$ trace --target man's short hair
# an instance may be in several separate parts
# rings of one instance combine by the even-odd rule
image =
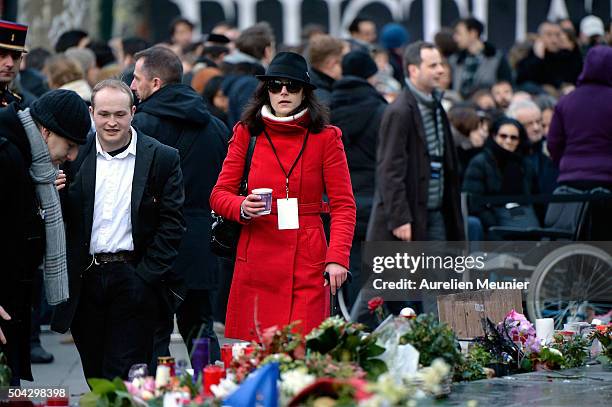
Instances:
[[[96,63],[97,67],[102,68],[108,65],[113,64],[117,62],[114,54],[112,49],[106,42],[102,41],[92,41],[88,46],[94,53],[96,57]]]
[[[97,93],[103,89],[108,88],[116,89],[121,91],[126,94],[129,98],[130,108],[134,105],[134,97],[132,92],[128,85],[122,81],[118,79],[105,79],[105,80],[98,82],[94,87],[92,91],[91,100],[91,105],[94,110],[95,108],[95,97]]]
[[[541,112],[541,110],[536,103],[530,100],[517,100],[519,101],[512,102],[506,111],[506,115],[511,118],[515,119],[517,118],[517,114],[519,110],[527,109],[536,110]]]
[[[421,41],[416,41],[407,47],[404,53],[404,67],[408,67],[409,65],[413,65],[420,66],[422,62],[421,53],[421,49],[436,49],[435,45],[429,42]]]
[[[546,110],[554,110],[555,107],[558,101],[555,97],[549,94],[541,94],[537,96],[536,96],[534,100],[534,102],[540,109],[543,113]]]
[[[308,48],[308,58],[311,65],[316,68],[320,67],[329,56],[336,56],[341,57],[344,49],[344,41],[324,34],[316,36],[310,40]]]
[[[144,50],[150,47],[149,42],[141,38],[137,37],[122,38],[122,47],[124,56],[132,56],[139,52]]]
[[[170,24],[170,34],[171,38],[174,35],[176,28],[179,24],[184,24],[190,27],[190,28],[193,32],[194,27],[193,23],[187,19],[179,16],[172,20]]]
[[[235,43],[237,49],[242,52],[261,60],[265,55],[265,49],[269,46],[271,46],[274,41],[274,35],[271,26],[266,22],[260,22],[244,30],[236,40]]]
[[[25,65],[27,69],[34,69],[39,71],[43,70],[46,60],[52,55],[50,51],[45,48],[41,47],[37,47],[30,50],[26,56]]]
[[[484,31],[484,24],[480,21],[477,19],[473,17],[466,17],[468,18],[463,18],[457,21],[456,25],[455,26],[459,24],[463,24],[466,28],[467,31],[476,31],[479,39]]]
[[[541,22],[538,27],[538,34],[542,34],[543,30],[545,26],[550,25],[559,27],[559,25],[557,22],[549,20],[544,20],[546,21]]]
[[[66,50],[65,54],[66,56],[75,60],[79,63],[85,75],[89,69],[96,66],[96,59],[95,55],[93,51],[87,48],[81,48],[73,47]]]
[[[512,83],[506,79],[498,79],[491,87],[491,89],[496,86],[498,86],[504,84],[508,85],[512,88],[513,88]]]
[[[354,33],[359,33],[360,31],[359,25],[363,22],[370,22],[374,23],[375,22],[371,19],[366,17],[356,17],[351,23],[348,28],[349,32],[349,33],[353,34]]]
[[[136,53],[134,57],[136,61],[143,59],[143,69],[146,76],[150,79],[157,77],[165,84],[176,84],[182,82],[183,70],[182,64],[179,57],[172,51],[165,47],[155,46]]]
[[[78,46],[82,39],[88,37],[88,33],[84,31],[80,30],[70,30],[62,33],[58,39],[56,43],[54,48],[57,54],[65,51],[69,48],[74,46]]]

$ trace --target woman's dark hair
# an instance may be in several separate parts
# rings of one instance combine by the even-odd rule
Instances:
[[[454,106],[448,113],[448,118],[452,126],[465,137],[469,137],[471,132],[479,127],[481,120],[476,109],[468,106]]]
[[[241,121],[251,130],[257,132],[263,128],[263,122],[261,114],[261,110],[264,105],[270,106],[270,101],[267,88],[265,82],[260,82],[252,98],[242,114]],[[304,100],[296,110],[297,113],[307,107],[308,109],[311,121],[309,127],[313,133],[321,132],[325,126],[329,124],[329,109],[324,105],[320,103],[314,93],[314,90],[308,87],[303,87]]]
[[[527,134],[525,129],[521,123],[515,119],[504,116],[494,122],[491,128],[490,135],[489,139],[494,140],[496,135],[501,127],[508,124],[514,126],[518,129],[519,133],[519,144],[517,147],[516,152],[522,153],[522,154],[526,153],[529,147]]]
[[[215,96],[220,88],[225,78],[224,76],[218,75],[220,76],[215,76],[210,79],[206,85],[203,90],[202,95],[207,102],[211,105],[213,105],[213,100]]]

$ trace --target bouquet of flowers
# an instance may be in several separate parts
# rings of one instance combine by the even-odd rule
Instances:
[[[342,362],[353,362],[358,364],[367,374],[368,378],[373,379],[387,371],[387,367],[385,363],[376,357],[382,354],[386,350],[376,344],[376,336],[365,332],[365,327],[361,324],[347,322],[338,316],[327,318],[318,328],[313,329],[306,337],[306,346],[308,350],[324,355],[329,354],[334,360]]]
[[[601,348],[601,353],[597,356],[597,360],[601,362],[606,368],[612,369],[612,323],[607,325],[601,325],[597,326],[594,332],[590,335],[590,339],[599,341]]]
[[[536,337],[536,332],[534,326],[526,318],[523,314],[519,313],[512,309],[506,316],[503,321],[498,324],[497,329],[504,336],[506,336],[516,343],[521,342],[519,343],[525,344],[534,342]]]

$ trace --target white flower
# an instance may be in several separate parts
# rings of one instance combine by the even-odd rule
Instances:
[[[559,356],[563,356],[561,352],[558,349],[554,348],[550,347],[552,348],[548,348],[550,352],[555,354]]]
[[[450,372],[450,368],[448,364],[441,359],[436,359],[430,366],[419,370],[415,376],[417,383],[422,390],[431,394],[436,394],[440,389],[440,384]]]
[[[308,374],[307,369],[302,367],[294,369],[285,372],[281,374],[281,391],[285,396],[289,398],[294,396],[306,387],[313,383],[316,379],[315,375]]]
[[[365,400],[363,400],[357,405],[360,407],[391,407],[392,405],[384,396],[377,394]]]
[[[210,385],[210,389],[216,398],[222,399],[226,398],[238,388],[238,385],[230,378],[223,378],[218,385]]]

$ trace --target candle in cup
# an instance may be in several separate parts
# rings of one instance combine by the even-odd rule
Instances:
[[[210,388],[211,385],[218,385],[223,377],[224,375],[224,369],[219,366],[213,365],[209,365],[204,368],[203,372],[204,380],[204,389],[205,395],[212,395]]]
[[[194,370],[194,381],[198,379],[199,375],[204,367],[209,364],[210,357],[209,352],[210,338],[197,338],[193,340],[193,348],[191,358],[192,366]]]
[[[554,320],[551,318],[543,318],[541,319],[536,319],[536,335],[538,339],[543,340],[546,344],[552,340],[554,331]]]
[[[231,365],[231,363],[233,359],[233,353],[232,344],[223,344],[221,348],[221,359],[224,365],[224,369],[229,369]]]

